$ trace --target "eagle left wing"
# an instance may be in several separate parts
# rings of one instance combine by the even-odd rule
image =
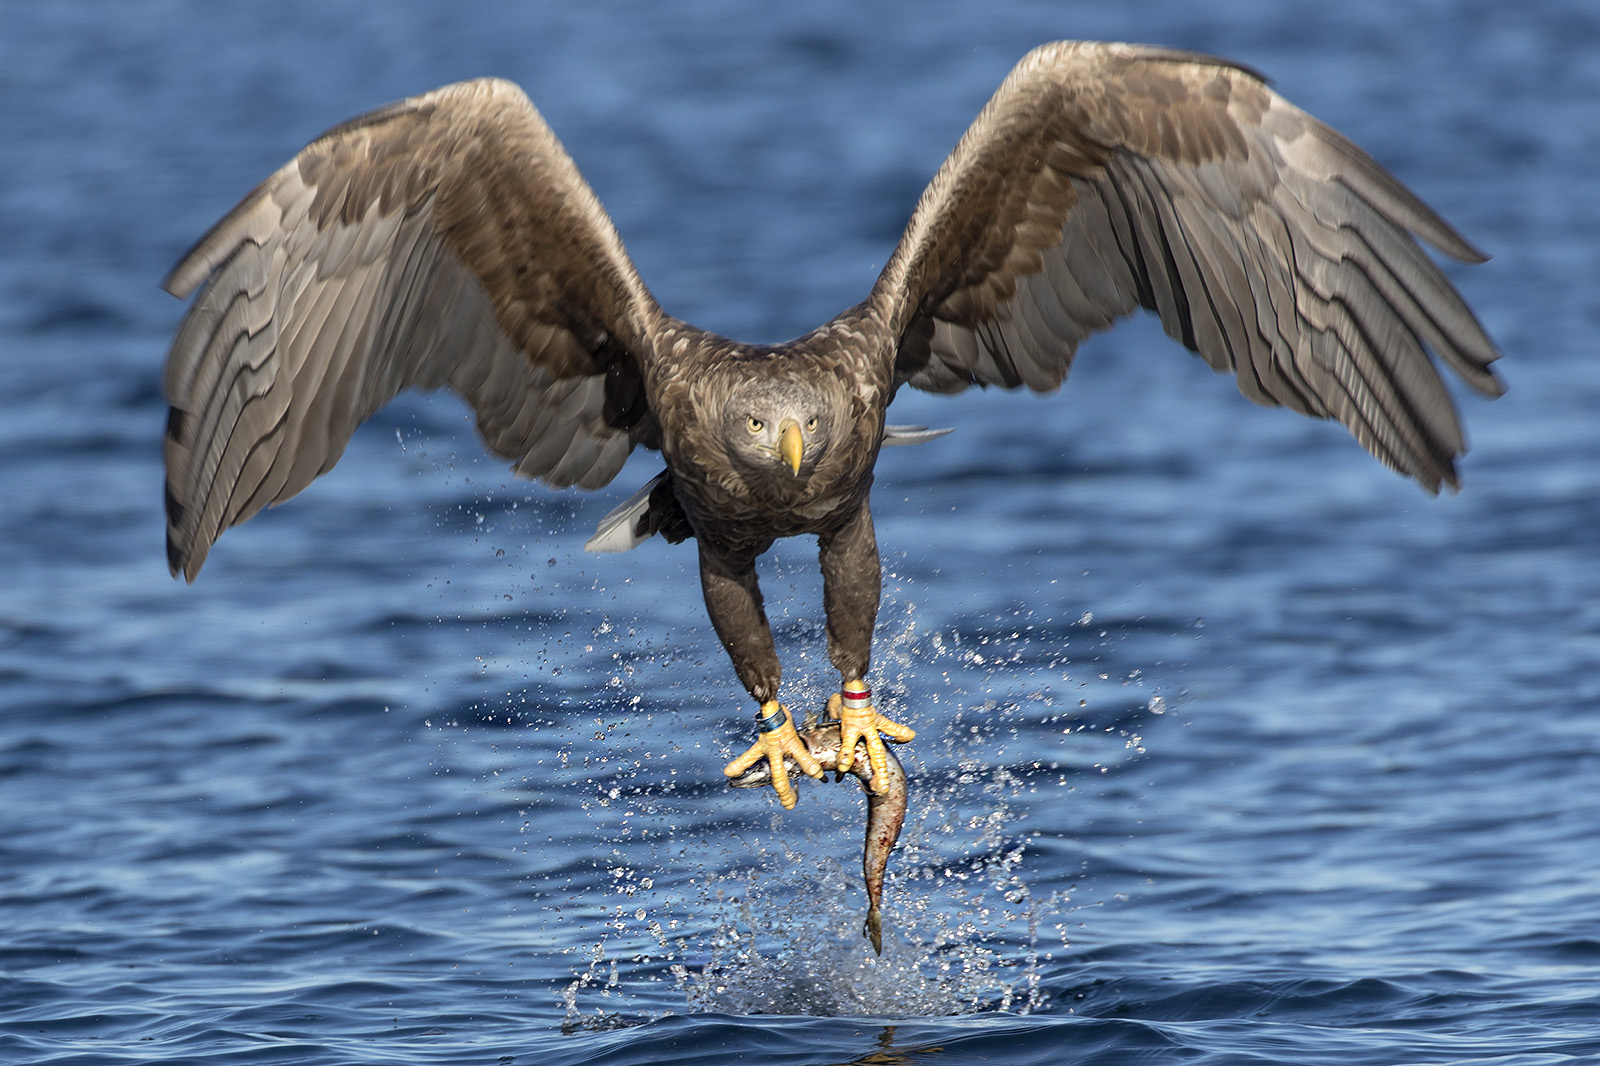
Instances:
[[[1209,57],[1126,45],[1062,42],[1035,49],[1007,77],[925,191],[871,298],[895,340],[895,384],[951,393],[973,384],[1051,390],[1062,384],[1079,341],[1141,307],[1157,312],[1165,330],[1220,371],[1232,370],[1248,399],[1342,422],[1373,455],[1431,490],[1458,483],[1454,460],[1466,449],[1454,405],[1428,351],[1487,396],[1502,391],[1489,366],[1498,353],[1471,311],[1412,235],[1459,259],[1480,263],[1485,258],[1359,148],[1280,97],[1249,71]]]

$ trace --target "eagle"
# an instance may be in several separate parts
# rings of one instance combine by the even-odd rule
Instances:
[[[815,536],[822,578],[828,655],[841,680],[826,709],[841,724],[840,770],[865,756],[874,790],[887,788],[885,740],[910,741],[914,730],[878,712],[867,680],[882,579],[869,498],[881,446],[924,441],[942,431],[887,424],[885,412],[901,387],[951,394],[975,385],[1050,392],[1062,385],[1080,341],[1142,308],[1254,402],[1341,422],[1374,457],[1433,493],[1459,485],[1456,460],[1467,448],[1440,362],[1483,395],[1499,395],[1494,343],[1419,240],[1462,262],[1486,258],[1362,150],[1276,93],[1253,71],[1222,59],[1157,47],[1060,41],[1031,50],[1008,75],[919,197],[903,235],[866,298],[805,335],[778,345],[744,344],[700,329],[665,312],[647,290],[607,214],[527,95],[504,79],[469,80],[388,105],[328,130],[252,191],[185,255],[164,283],[180,299],[201,290],[176,332],[164,370],[167,545],[170,570],[193,581],[220,532],[297,493],[336,463],[356,427],[405,388],[453,390],[470,403],[485,444],[524,477],[592,490],[609,484],[636,446],[660,452],[665,470],[603,520],[587,548],[624,551],[653,536],[695,541],[707,614],[755,708],[754,745],[724,768],[734,778],[765,759],[780,802],[795,804],[786,756],[808,775],[822,775],[779,697],[781,670],[754,564],[780,537]]]

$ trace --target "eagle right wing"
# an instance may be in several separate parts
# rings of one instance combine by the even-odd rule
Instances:
[[[165,389],[171,408],[165,444],[169,567],[193,580],[219,533],[272,503],[287,499],[336,464],[356,426],[406,387],[448,388],[468,399],[488,447],[515,462],[516,472],[558,486],[600,487],[613,479],[635,444],[659,445],[642,380],[652,325],[660,314],[601,205],[528,98],[509,82],[487,79],[447,87],[379,109],[328,131],[253,191],[185,256],[164,284],[177,297],[204,286],[175,336],[166,366]]]

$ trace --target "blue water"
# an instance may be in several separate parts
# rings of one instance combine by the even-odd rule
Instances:
[[[1600,1061],[1600,300],[1600,11],[1588,0],[1008,4],[549,4],[74,2],[0,4],[0,1063],[223,1063],[1094,1062],[1539,1064]],[[404,399],[359,433],[339,468],[293,502],[225,535],[192,588],[165,575],[160,507],[161,361],[182,308],[156,285],[208,223],[320,129],[376,104],[463,77],[499,73],[526,86],[602,198],[661,303],[695,323],[755,341],[792,337],[861,297],[892,247],[916,194],[1008,68],[1031,45],[1056,37],[1129,38],[1221,52],[1270,73],[1285,94],[1352,135],[1495,257],[1486,267],[1449,269],[1505,351],[1503,400],[1462,399],[1473,442],[1461,495],[1434,500],[1377,466],[1338,428],[1256,408],[1144,322],[1092,341],[1061,396],[903,397],[895,418],[958,427],[940,443],[885,453],[874,500],[887,575],[874,678],[890,713],[915,724],[913,815],[890,872],[884,957],[860,940],[859,790],[809,785],[796,812],[721,785],[721,763],[743,743],[749,708],[702,613],[690,549],[659,544],[601,560],[579,550],[595,520],[657,469],[643,456],[602,494],[557,493],[513,480],[476,445],[464,407],[449,396]],[[780,550],[764,572],[793,700],[821,700],[829,685],[812,548]]]

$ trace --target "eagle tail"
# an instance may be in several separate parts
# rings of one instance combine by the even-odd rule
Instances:
[[[655,531],[645,519],[650,509],[652,492],[667,480],[668,473],[664,471],[649,482],[641,489],[603,517],[597,525],[595,533],[584,543],[584,550],[594,553],[618,553],[631,550],[651,537]]]

